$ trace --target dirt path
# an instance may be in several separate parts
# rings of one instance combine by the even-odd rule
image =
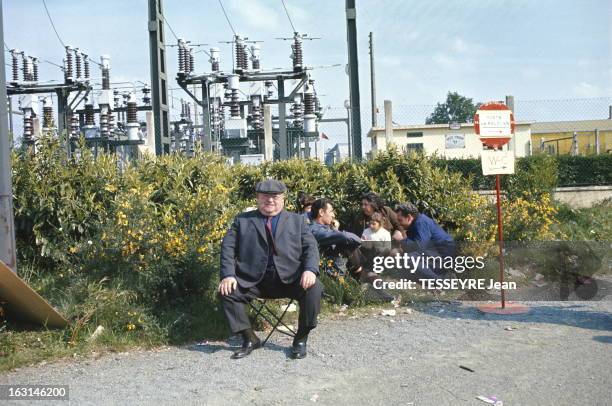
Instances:
[[[365,317],[326,319],[311,336],[309,357],[296,361],[287,358],[289,339],[275,337],[267,347],[242,360],[230,361],[231,347],[240,343],[236,340],[152,351],[112,354],[96,360],[57,363],[26,368],[0,376],[0,384],[70,384],[70,404],[246,404],[269,405],[284,404],[367,405],[486,405],[475,398],[479,395],[496,395],[506,405],[603,405],[612,403],[612,301],[586,303],[554,302],[533,304],[531,314],[518,316],[484,315],[470,306],[455,304],[431,304],[413,308],[399,307],[395,317],[369,314]],[[14,403],[25,406],[25,400]]]

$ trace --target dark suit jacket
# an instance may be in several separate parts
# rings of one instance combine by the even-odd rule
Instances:
[[[259,212],[255,210],[238,215],[222,241],[221,250],[221,256],[220,279],[233,275],[241,287],[252,287],[261,281],[265,274],[267,266],[269,250],[264,223]],[[288,284],[297,280],[305,270],[310,271],[318,275],[319,255],[317,243],[305,221],[303,216],[283,210],[279,216],[274,238],[276,254],[273,258],[275,267],[282,282]]]

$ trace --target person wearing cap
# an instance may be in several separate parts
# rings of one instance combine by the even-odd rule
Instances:
[[[256,187],[257,210],[246,212],[237,216],[222,241],[219,292],[222,307],[232,333],[241,335],[243,339],[242,347],[231,356],[235,359],[245,357],[261,346],[261,342],[253,332],[244,305],[255,298],[293,298],[298,300],[299,306],[298,330],[293,341],[291,356],[295,358],[303,358],[307,355],[306,344],[309,332],[316,326],[321,304],[322,286],[318,278],[319,254],[317,244],[303,216],[284,210],[284,201],[286,186],[278,180],[268,179],[258,183]]]

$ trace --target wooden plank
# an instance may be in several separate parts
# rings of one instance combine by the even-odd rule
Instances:
[[[48,327],[54,327],[63,328],[68,324],[67,320],[60,314],[14,272],[0,260],[0,301],[7,303],[3,305],[8,316],[14,318],[44,325]]]

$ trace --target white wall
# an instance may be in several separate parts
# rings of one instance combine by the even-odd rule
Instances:
[[[478,137],[474,132],[473,124],[463,124],[461,129],[457,130],[451,130],[445,125],[437,125],[417,127],[395,127],[393,133],[393,143],[399,148],[403,150],[410,143],[423,143],[423,150],[428,155],[436,155],[448,158],[478,158],[482,149],[482,144]],[[529,124],[517,124],[515,134],[513,138],[506,148],[514,149],[516,157],[522,157],[530,155],[530,143],[531,133]],[[372,151],[381,151],[387,148],[384,129],[373,129],[370,133],[372,137]],[[460,135],[464,134],[464,148],[446,148],[446,134]],[[407,137],[408,132],[423,132],[423,137]]]

